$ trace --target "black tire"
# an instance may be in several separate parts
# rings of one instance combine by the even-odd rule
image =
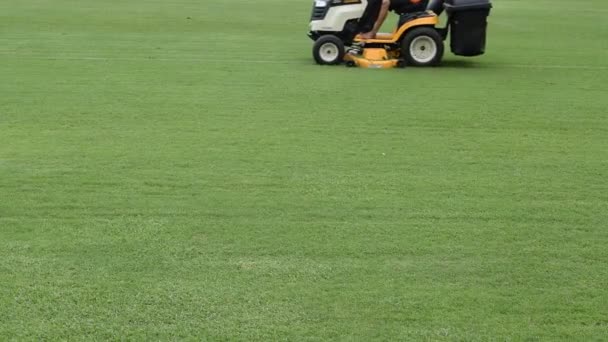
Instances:
[[[444,52],[444,46],[442,37],[434,27],[417,27],[407,32],[402,40],[401,49],[402,58],[405,58],[407,66],[418,66],[422,67],[439,65],[442,59]]]
[[[336,36],[332,35],[325,35],[316,40],[313,46],[313,55],[314,59],[318,64],[323,65],[331,65],[340,64],[343,60],[345,53],[345,49],[344,44],[341,39]]]

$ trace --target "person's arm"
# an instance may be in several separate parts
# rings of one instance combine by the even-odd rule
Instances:
[[[390,0],[383,0],[382,3],[378,18],[376,22],[372,31],[373,33],[374,31],[374,35],[379,31],[387,16],[389,11],[390,4]]]

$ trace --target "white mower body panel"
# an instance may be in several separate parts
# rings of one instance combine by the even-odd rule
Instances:
[[[362,0],[361,3],[344,4],[342,5],[329,7],[324,19],[320,20],[314,20],[310,22],[309,26],[310,32],[317,32],[321,31],[328,32],[341,32],[344,28],[347,21],[361,18],[367,6],[367,0]],[[319,3],[326,3],[326,6],[329,6],[332,0],[324,0],[322,1],[315,1],[315,8],[319,8]]]

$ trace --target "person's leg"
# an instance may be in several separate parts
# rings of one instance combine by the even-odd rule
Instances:
[[[383,0],[367,0],[367,5],[358,23],[358,32],[356,33],[368,32],[372,30],[378,17],[378,16]]]
[[[390,4],[390,0],[382,0],[382,2],[378,16],[371,31],[361,34],[361,38],[366,39],[371,39],[375,38],[376,35],[386,18],[389,10]]]

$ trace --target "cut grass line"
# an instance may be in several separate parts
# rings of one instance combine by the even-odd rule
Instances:
[[[608,70],[608,66],[581,65],[545,65],[523,64],[495,64],[496,67],[513,68],[539,69],[572,69],[593,70]]]
[[[216,63],[237,63],[242,64],[243,60],[231,59],[215,59],[193,58],[161,58],[151,57],[147,58],[143,57],[102,57],[80,56],[76,57],[66,56],[43,56],[2,54],[1,57],[10,58],[12,57],[20,59],[39,60],[67,60],[90,61],[129,61],[138,62],[149,61],[172,62],[193,62]],[[291,61],[267,60],[247,60],[247,63],[268,64],[301,64],[301,62]]]
[[[1,58],[14,58],[32,60],[60,60],[97,61],[131,61],[135,62],[152,61],[165,62],[222,63],[243,63],[242,60],[232,59],[196,58],[161,58],[151,57],[147,58],[143,57],[107,57],[85,56],[42,56],[28,55],[6,54],[0,54]],[[559,65],[515,64],[488,64],[480,63],[481,67],[511,68],[520,69],[562,69],[585,70],[608,70],[608,66],[600,65]],[[264,64],[290,64],[299,65],[303,64],[302,60],[248,60],[247,63]]]

